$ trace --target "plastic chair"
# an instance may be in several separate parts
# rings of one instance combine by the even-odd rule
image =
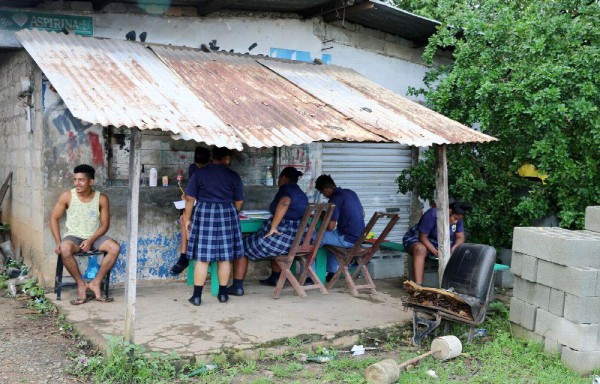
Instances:
[[[319,289],[322,294],[328,294],[327,290],[312,267],[312,263],[315,258],[325,231],[335,208],[335,204],[323,203],[317,204],[313,203],[308,205],[300,224],[296,236],[288,254],[276,256],[274,259],[281,268],[282,271],[274,291],[273,297],[278,299],[283,289],[285,282],[289,281],[298,295],[302,297],[306,297],[306,290],[315,289]],[[294,260],[299,261],[303,269],[298,280],[291,270]],[[311,278],[314,284],[307,286],[303,286],[308,276]],[[312,236],[316,233],[315,241],[311,241]]]
[[[55,284],[54,291],[57,300],[61,300],[61,294],[63,286],[74,286],[77,284],[74,282],[63,283],[63,278],[64,267],[62,257],[59,255],[57,259],[55,279]],[[101,289],[105,297],[109,297],[109,292],[110,270],[109,270],[102,280],[101,283]],[[106,253],[102,251],[96,251],[94,252],[83,252],[75,253],[73,257],[96,257],[101,256],[105,257]],[[93,279],[85,278],[82,273],[82,278],[86,281],[90,281]]]
[[[332,278],[326,289],[332,289],[342,273],[344,275],[347,287],[353,296],[358,296],[358,289],[370,289],[372,295],[376,293],[376,286],[372,279],[368,270],[367,265],[386,237],[395,225],[399,219],[399,215],[395,213],[394,214],[378,212],[375,212],[371,219],[355,243],[352,248],[346,248],[327,245],[324,247],[334,254],[339,264],[339,268]],[[386,218],[390,220],[376,241],[372,242],[365,242],[366,238],[380,218]],[[356,281],[361,271],[366,282],[365,284],[356,284]],[[358,265],[350,275],[349,266],[354,263]]]

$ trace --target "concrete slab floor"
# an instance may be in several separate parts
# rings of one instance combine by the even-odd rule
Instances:
[[[377,295],[362,294],[356,298],[345,292],[342,283],[324,296],[317,290],[308,290],[306,299],[297,296],[291,288],[286,288],[278,300],[272,298],[273,288],[249,282],[245,283],[245,295],[241,297],[230,296],[229,303],[219,303],[217,298],[205,293],[202,298],[202,306],[195,307],[187,301],[194,289],[181,282],[162,283],[158,285],[137,287],[134,342],[151,351],[189,355],[204,355],[218,351],[222,348],[250,349],[258,344],[305,334],[318,334],[332,340],[338,332],[390,326],[411,321],[412,311],[404,311],[400,298],[404,293],[400,279],[377,280]],[[76,298],[76,290],[72,288],[63,289],[62,301],[56,301],[54,293],[47,296],[79,331],[102,348],[106,346],[106,335],[123,336],[126,306],[124,288],[111,287],[110,295],[115,298],[113,303],[104,303],[93,301],[77,306],[69,305],[69,300]]]

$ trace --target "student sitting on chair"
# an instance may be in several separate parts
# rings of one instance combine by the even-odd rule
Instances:
[[[335,204],[335,209],[322,240],[321,246],[329,245],[346,248],[351,248],[360,236],[365,227],[364,216],[364,210],[359,198],[353,190],[337,187],[330,175],[320,175],[315,182],[315,188],[322,194],[329,199],[328,202]],[[339,263],[333,254],[328,251],[326,281],[329,282],[339,267]]]
[[[239,296],[244,294],[243,284],[248,266],[248,259],[255,261],[273,258],[288,253],[293,243],[303,216],[308,205],[308,199],[306,195],[297,184],[298,180],[303,174],[294,167],[286,167],[281,172],[278,178],[279,189],[272,201],[269,210],[274,216],[265,222],[259,231],[244,238],[244,257],[234,261],[233,285],[228,288],[228,294]],[[282,270],[277,263],[272,260],[271,265],[272,271],[269,277],[259,281],[264,285],[276,286]]]
[[[93,167],[84,164],[74,167],[73,188],[61,194],[54,208],[49,222],[51,231],[56,243],[55,251],[62,259],[64,265],[77,283],[77,299],[69,302],[73,305],[79,305],[88,301],[85,293],[89,290],[93,292],[95,300],[103,302],[113,301],[101,295],[101,282],[104,277],[112,268],[120,252],[119,244],[105,235],[109,228],[110,223],[109,200],[105,194],[93,190],[95,171]],[[105,254],[96,277],[88,284],[83,280],[77,262],[74,257],[77,252],[103,251]],[[66,236],[61,240],[59,220],[66,211]]]
[[[414,281],[418,284],[423,285],[425,259],[428,253],[437,258],[438,254],[437,223],[437,212],[436,208],[431,208],[424,213],[419,222],[407,231],[403,238],[403,244],[406,251],[412,255],[413,259]],[[457,246],[465,242],[463,218],[472,209],[471,205],[467,203],[456,202],[449,205],[449,211],[451,254]]]

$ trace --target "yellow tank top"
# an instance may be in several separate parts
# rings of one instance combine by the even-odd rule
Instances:
[[[85,239],[89,238],[100,226],[100,221],[99,202],[100,192],[94,190],[94,196],[90,202],[84,203],[80,201],[74,188],[71,191],[71,202],[69,207],[67,210],[66,229],[67,229],[65,236],[73,236]]]

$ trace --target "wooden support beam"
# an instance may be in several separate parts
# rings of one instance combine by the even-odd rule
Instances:
[[[330,22],[347,18],[357,14],[363,13],[370,10],[374,8],[374,3],[369,1],[351,6],[337,8],[323,14],[323,20],[326,22]]]
[[[438,251],[438,265],[439,282],[441,287],[443,274],[446,266],[450,258],[449,209],[448,184],[447,157],[447,148],[445,144],[440,145],[435,145],[436,185],[437,227]]]
[[[114,1],[115,0],[99,0],[97,1],[93,1],[93,9],[97,11],[99,11],[103,9],[106,6]]]
[[[127,218],[128,250],[127,248],[126,280],[125,295],[126,311],[124,335],[125,340],[134,344],[134,331],[136,300],[137,272],[137,268],[139,209],[139,192],[141,168],[141,131],[137,128],[131,129],[130,146],[129,181],[129,190]]]
[[[234,0],[213,0],[203,5],[205,6],[200,6],[198,7],[198,11],[199,15],[204,16],[205,16],[211,13],[235,4],[237,2]]]

